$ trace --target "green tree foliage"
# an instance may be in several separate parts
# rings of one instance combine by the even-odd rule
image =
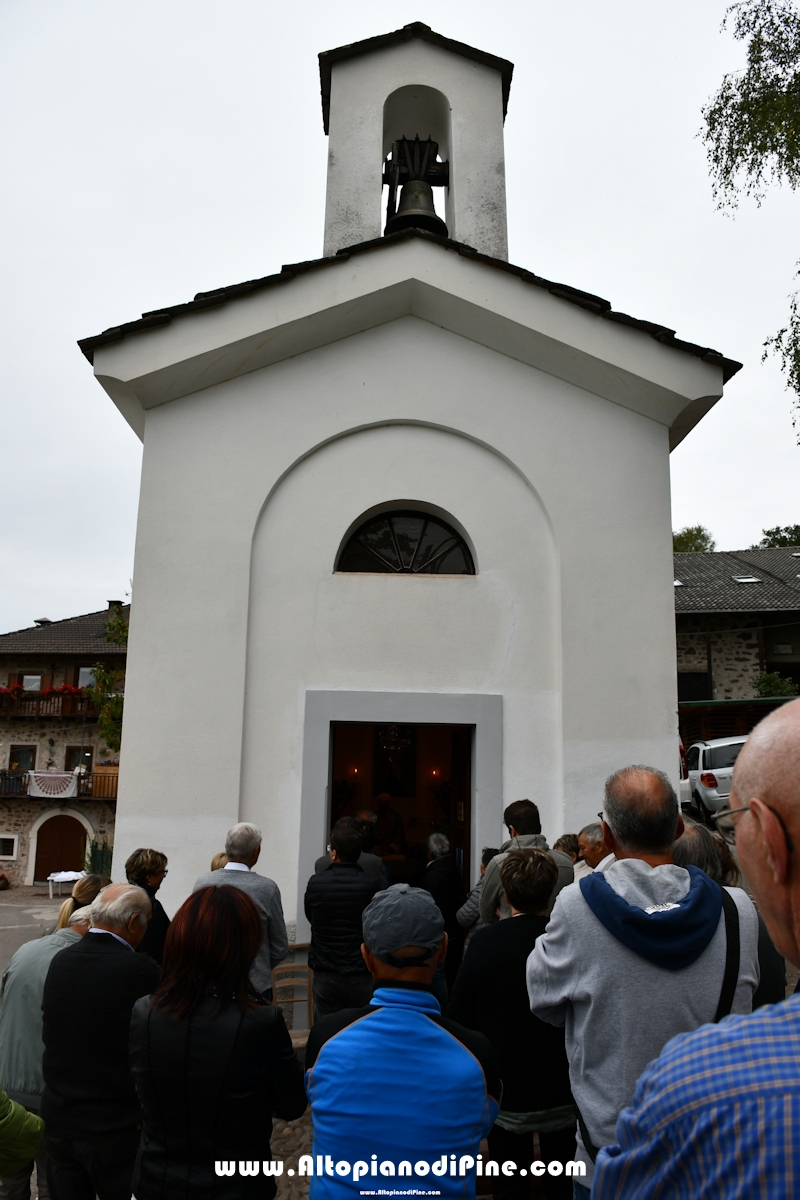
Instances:
[[[763,536],[759,543],[752,545],[751,549],[759,549],[800,546],[800,524],[783,527],[775,527],[762,530]]]
[[[85,858],[84,869],[88,874],[102,875],[111,879],[111,872],[113,849],[106,841],[100,843],[93,839],[89,844]]]
[[[117,606],[112,610],[112,614],[106,622],[104,628],[106,640],[114,644],[126,647],[128,641],[129,619],[125,615],[122,606]]]
[[[114,752],[119,752],[121,743],[121,733],[124,704],[124,696],[121,691],[123,675],[117,669],[109,669],[102,663],[96,663],[93,667],[93,685],[86,690],[98,707],[98,724],[100,732],[108,749]],[[121,607],[116,607],[104,625],[106,640],[116,645],[127,646],[129,622]]]
[[[99,730],[108,749],[114,752],[119,752],[121,741],[121,731],[124,702],[124,696],[119,690],[121,683],[120,671],[107,669],[104,664],[98,663],[93,666],[93,684],[85,690],[98,708],[98,722]]]
[[[703,110],[705,124],[702,133],[710,166],[715,198],[721,207],[736,208],[741,192],[760,203],[770,183],[786,183],[794,191],[800,184],[800,13],[790,0],[741,0],[727,10],[723,28],[732,16],[734,38],[747,43],[747,65],[744,71],[726,74],[720,87]],[[789,324],[765,341],[764,357],[770,352],[778,354],[789,388],[795,392],[793,420],[796,429],[800,411],[800,311],[797,292],[790,298]]]
[[[760,203],[770,182],[787,182],[793,190],[800,185],[800,15],[789,0],[744,0],[728,8],[723,27],[732,15],[734,38],[748,42],[746,70],[726,75],[718,91],[703,110],[705,129],[703,133],[711,168],[715,197],[721,206],[736,207],[740,190]]]
[[[792,697],[798,694],[798,688],[794,681],[781,675],[777,672],[762,672],[754,679],[754,685],[757,695],[763,698],[786,697]]]
[[[707,552],[715,550],[716,544],[710,532],[704,526],[699,525],[687,526],[677,531],[673,531],[673,551],[677,553],[686,552]]]

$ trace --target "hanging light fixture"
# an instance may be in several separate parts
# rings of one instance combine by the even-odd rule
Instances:
[[[379,726],[377,731],[379,743],[382,749],[388,756],[391,762],[393,755],[409,747],[412,739],[405,733],[405,728],[396,724],[389,724],[384,726]]]

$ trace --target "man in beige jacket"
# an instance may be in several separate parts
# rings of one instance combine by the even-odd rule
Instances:
[[[556,896],[561,889],[574,881],[574,871],[572,862],[569,856],[559,851],[551,850],[541,832],[541,823],[537,806],[527,798],[514,802],[505,809],[503,819],[509,831],[510,838],[501,847],[500,853],[493,858],[486,869],[480,903],[480,917],[483,922],[488,923],[511,917],[511,911],[505,899],[500,878],[500,869],[509,851],[531,847],[548,851],[558,870],[557,883],[549,901],[548,910],[552,908]]]

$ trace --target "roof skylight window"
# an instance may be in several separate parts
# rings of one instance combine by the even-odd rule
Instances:
[[[674,582],[674,586],[683,586],[682,581],[675,579]]]
[[[752,576],[733,576],[734,581],[741,584],[755,583],[759,583],[763,581],[758,577]]]

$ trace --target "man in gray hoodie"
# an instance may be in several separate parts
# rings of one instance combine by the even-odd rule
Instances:
[[[510,836],[490,862],[485,873],[479,909],[481,921],[486,924],[511,917],[511,910],[506,900],[500,877],[500,869],[509,851],[528,848],[542,849],[548,852],[556,865],[558,873],[557,883],[548,903],[551,908],[560,889],[573,882],[574,870],[571,858],[566,854],[550,849],[542,833],[538,807],[527,798],[513,802],[504,810],[503,823],[508,827]]]
[[[753,904],[741,889],[723,889],[696,867],[678,868],[672,861],[672,843],[684,830],[674,789],[664,773],[636,765],[617,772],[606,782],[603,830],[606,846],[617,858],[605,872],[596,872],[560,893],[546,932],[537,942],[526,969],[531,1012],[541,1019],[565,1028],[572,1091],[579,1114],[578,1159],[586,1163],[586,1177],[574,1185],[576,1197],[589,1197],[597,1148],[614,1142],[617,1116],[632,1099],[637,1078],[670,1038],[728,1014],[750,1012],[759,977],[757,953],[758,923]],[[739,952],[737,969],[733,931],[738,931]]]

